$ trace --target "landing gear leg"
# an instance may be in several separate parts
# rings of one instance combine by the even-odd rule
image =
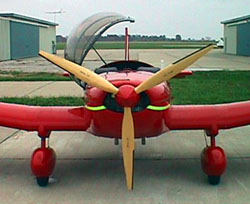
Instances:
[[[208,182],[213,185],[215,185],[219,184],[221,176],[224,173],[226,169],[227,163],[227,159],[226,155],[224,151],[221,147],[217,146],[216,145],[215,136],[210,136],[211,140],[211,145],[204,148],[201,154],[201,162],[202,168],[204,172],[208,177]]]
[[[56,160],[56,155],[53,149],[48,146],[47,144],[48,142],[46,138],[41,138],[41,147],[36,149],[33,154],[31,160],[31,168],[33,173],[36,177],[37,182],[39,186],[44,187],[48,185],[49,178],[53,172],[55,166]]]

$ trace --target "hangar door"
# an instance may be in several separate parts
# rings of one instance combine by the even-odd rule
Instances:
[[[237,54],[239,55],[250,56],[250,23],[246,23],[248,24],[242,24],[238,26],[237,39]]]
[[[15,22],[11,22],[10,25],[10,41],[11,47],[10,45],[11,51],[11,59],[16,59],[28,57],[33,57],[38,55],[39,49],[39,27],[37,26],[23,23]]]

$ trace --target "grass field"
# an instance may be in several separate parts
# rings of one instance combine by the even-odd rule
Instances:
[[[200,48],[207,45],[211,43],[211,42],[202,41],[192,42],[184,42],[166,41],[157,41],[153,42],[130,42],[130,48],[133,49],[183,49],[192,48],[197,49],[195,48]],[[96,49],[124,49],[124,42],[103,42],[99,41],[101,42],[96,42],[95,45],[94,45]],[[62,50],[65,49],[65,43],[57,43],[57,48],[58,50]]]
[[[226,103],[240,101],[250,100],[250,71],[212,71],[210,72],[196,72],[191,76],[181,79],[174,79],[170,81],[171,83],[174,100],[173,101],[174,104],[207,104]],[[83,105],[84,103],[83,99],[79,97],[67,97],[47,98],[39,97],[29,98],[0,98],[0,101],[5,102],[24,104],[46,106],[50,105],[55,106],[59,106],[63,105],[74,106]],[[49,76],[45,75],[40,75],[40,80],[45,81],[49,81],[58,79],[58,75],[54,74],[49,74]],[[35,81],[31,78],[37,74],[31,74],[27,78],[27,80]],[[62,80],[70,80],[67,78],[63,77]],[[0,79],[1,81],[1,74]]]
[[[85,103],[83,98],[79,97],[48,97],[50,98],[42,97],[2,97],[4,98],[0,98],[0,102],[14,103],[19,104],[31,105],[40,106],[81,106]]]
[[[0,81],[70,81],[71,79],[67,77],[62,76],[61,74],[53,73],[47,73],[43,72],[39,73],[29,73],[14,71],[0,71]]]
[[[240,101],[250,100],[250,71],[213,71],[211,72],[196,72],[193,76],[187,77],[183,79],[175,79],[171,80],[171,84],[173,88],[174,104],[209,104],[224,103]]]

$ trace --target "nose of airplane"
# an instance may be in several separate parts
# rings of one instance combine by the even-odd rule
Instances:
[[[119,86],[119,90],[115,97],[116,97],[117,102],[123,107],[133,107],[137,105],[140,99],[140,95],[136,93],[134,87],[131,85],[124,85],[120,87]]]

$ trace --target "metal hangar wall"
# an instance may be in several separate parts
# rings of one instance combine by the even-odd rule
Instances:
[[[225,25],[224,26],[224,49],[225,53],[246,56],[250,56],[250,14],[246,16],[240,17],[220,22]]]
[[[56,28],[57,24],[51,22],[38,19],[17,14],[11,13],[0,13],[0,61],[4,60],[17,59],[38,56],[39,50],[43,50],[50,53],[55,53],[56,49],[55,50],[56,42]]]

